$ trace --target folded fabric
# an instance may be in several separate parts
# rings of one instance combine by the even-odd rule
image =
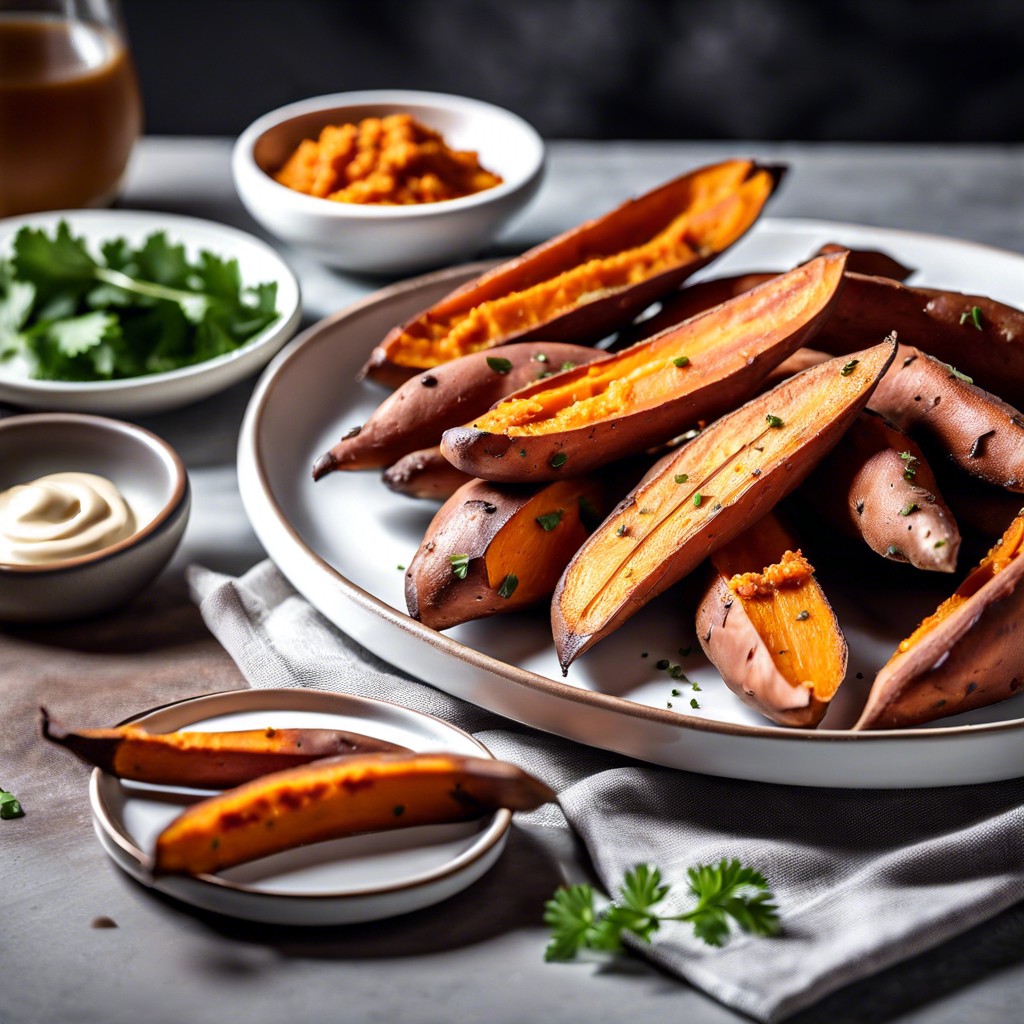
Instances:
[[[683,923],[667,925],[637,951],[731,1007],[763,1021],[779,1021],[844,985],[935,946],[1024,898],[1024,781],[945,789],[868,791],[801,788],[727,780],[646,765],[533,730],[463,702],[388,666],[333,626],[295,592],[273,565],[265,561],[237,580],[193,566],[188,579],[204,619],[253,687],[297,686],[382,698],[441,717],[478,737],[497,757],[519,764],[557,789],[560,804],[531,813],[529,823],[573,829],[583,840],[605,888],[614,891],[626,871],[642,861],[657,865],[672,888],[662,913],[681,913],[688,908],[686,873],[690,866],[735,857],[768,876],[781,911],[782,933],[774,938],[756,938],[739,933],[721,950],[704,946]]]

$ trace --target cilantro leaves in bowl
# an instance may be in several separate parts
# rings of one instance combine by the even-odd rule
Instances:
[[[23,355],[35,379],[62,381],[114,380],[170,371],[205,361],[233,351],[280,318],[275,280],[244,288],[237,258],[225,258],[204,248],[190,260],[183,244],[172,242],[164,231],[155,231],[136,247],[120,236],[104,240],[94,256],[83,237],[76,237],[64,219],[52,231],[25,225],[15,234],[9,259],[0,265],[0,357]]]

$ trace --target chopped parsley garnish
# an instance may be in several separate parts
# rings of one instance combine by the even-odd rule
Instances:
[[[983,330],[982,321],[982,312],[979,306],[973,305],[970,310],[966,310],[961,314],[959,322],[961,326],[969,322],[979,331]]]
[[[498,595],[502,598],[509,599],[517,588],[519,582],[518,578],[515,574],[509,573],[504,579],[498,590]]]
[[[676,697],[681,696],[681,691],[674,687],[671,691],[671,696]]]
[[[859,363],[859,359],[853,359],[843,366],[840,371],[841,375],[845,377],[850,375]]]
[[[502,375],[509,373],[513,367],[512,363],[508,358],[489,356],[486,360],[488,367],[495,372]]]
[[[683,484],[689,481],[689,475],[685,473],[675,475],[674,478],[676,484]]]
[[[695,710],[700,710],[700,704],[696,698],[691,698],[690,703],[691,708]]]
[[[548,356],[543,353],[538,353],[533,356],[534,360],[538,362],[545,363],[548,361]]]
[[[905,462],[903,477],[908,481],[912,481],[916,478],[916,474],[919,464],[919,460],[908,451],[899,453],[899,458]]]
[[[406,566],[402,564],[397,564],[396,569],[399,571],[404,571],[406,568]]]
[[[551,937],[544,954],[547,961],[571,960],[584,949],[615,953],[623,950],[622,938],[627,932],[645,943],[665,924],[678,922],[692,925],[694,936],[709,946],[723,946],[730,936],[730,920],[746,933],[762,936],[776,935],[780,929],[777,907],[767,881],[760,872],[743,866],[739,861],[722,859],[718,865],[699,865],[688,870],[689,893],[697,903],[693,909],[678,915],[659,915],[655,908],[668,894],[671,886],[662,883],[661,871],[650,864],[641,864],[626,872],[618,894],[613,902],[599,911],[595,906],[595,892],[591,886],[583,884],[560,888],[545,905],[544,921],[551,929]]]
[[[944,547],[947,542],[943,539],[935,541],[934,548],[937,549]]]
[[[567,371],[576,368],[577,363],[570,361],[566,361],[561,364],[560,369],[562,372]]]
[[[703,500],[703,496],[699,492],[694,495],[693,499],[693,503],[695,507],[700,507]]]
[[[690,364],[690,360],[687,356],[683,355],[675,358],[672,361],[675,366],[681,368],[688,366]]]
[[[950,364],[945,364],[949,370],[952,377],[969,384],[974,384],[973,378],[961,372]]]
[[[558,510],[538,516],[535,520],[542,528],[546,532],[551,532],[557,527],[563,518],[564,509],[556,509]]]
[[[617,536],[621,537],[626,534],[627,528],[625,524],[620,524],[615,531]]]
[[[564,465],[567,461],[568,457],[564,451],[559,451],[554,454],[549,461],[549,465],[553,468],[557,469]]]
[[[0,789],[0,819],[8,820],[23,817],[25,812],[17,798],[10,792]]]
[[[449,561],[452,567],[452,571],[456,577],[462,580],[466,579],[468,571],[468,565],[470,560],[470,556],[466,554],[453,554],[449,556]]]
[[[914,502],[909,502],[900,510],[899,515],[904,517],[908,516],[915,511],[919,509],[919,505]]]
[[[767,414],[765,418],[770,428],[781,428],[784,424],[783,420],[778,416],[771,414]]]

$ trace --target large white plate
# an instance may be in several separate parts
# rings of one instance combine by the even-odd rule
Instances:
[[[476,881],[497,860],[506,842],[512,814],[504,809],[478,821],[413,828],[313,844],[232,868],[217,875],[152,877],[149,863],[157,836],[186,806],[211,794],[205,791],[122,781],[96,768],[91,777],[90,799],[97,836],[116,864],[143,883],[196,907],[250,920],[286,925],[324,925],[362,922],[410,912],[444,900]],[[201,731],[276,728],[331,728],[370,735],[423,752],[442,750],[475,757],[491,757],[488,751],[468,734],[438,719],[388,703],[351,696],[296,689],[236,690],[177,702],[131,719],[156,733],[185,729]]]
[[[195,218],[155,212],[120,210],[71,210],[26,215],[0,221],[0,256],[7,257],[16,232],[25,225],[51,232],[61,220],[66,220],[75,236],[84,237],[92,252],[97,253],[102,242],[122,236],[137,245],[154,232],[165,231],[171,243],[183,244],[191,259],[204,249],[226,258],[237,258],[243,283],[247,288],[263,282],[276,282],[279,317],[238,349],[203,362],[171,371],[108,381],[68,382],[31,379],[28,365],[21,359],[0,360],[0,400],[33,409],[127,415],[155,414],[206,398],[260,371],[292,336],[302,318],[299,285],[291,269],[270,245],[251,235],[225,225]]]
[[[869,578],[830,590],[851,649],[849,676],[820,730],[776,728],[734,698],[702,656],[694,636],[691,606],[674,587],[577,662],[563,682],[552,647],[546,609],[466,624],[441,635],[406,616],[402,576],[436,507],[393,495],[373,473],[334,473],[314,486],[309,475],[313,461],[350,427],[362,423],[383,395],[378,388],[352,380],[372,346],[390,329],[481,269],[458,267],[390,287],[316,325],[291,344],[267,370],[247,410],[239,445],[239,474],[243,503],[260,541],[288,578],[320,611],[364,645],[400,668],[466,700],[550,732],[661,764],[722,776],[804,785],[879,788],[951,785],[1011,778],[1024,774],[1024,726],[1022,698],[913,730],[867,733],[845,731],[876,672],[902,637],[954,587],[951,578],[921,579],[919,592],[896,591]],[[788,267],[827,242],[882,249],[920,270],[913,281],[1024,303],[1024,256],[934,236],[822,222],[767,220],[711,270],[715,273]],[[701,691],[671,680],[655,663],[664,658],[680,663]]]

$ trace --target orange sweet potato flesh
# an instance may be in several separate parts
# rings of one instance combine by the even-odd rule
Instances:
[[[455,467],[443,455],[438,446],[409,453],[387,468],[381,476],[386,486],[393,491],[411,498],[439,501],[445,501],[473,478]]]
[[[515,810],[532,809],[554,798],[554,794],[544,783],[509,763],[442,753],[405,753],[321,761],[288,771],[275,773],[191,806],[165,829],[156,840],[153,874],[207,874],[301,845],[364,833],[473,819],[503,807]]]
[[[936,611],[919,625],[877,675],[856,729],[904,728],[998,702],[1017,694],[1024,684],[1024,510],[1011,523],[999,541],[960,586]]]
[[[696,625],[700,644],[733,693],[774,722],[793,727],[814,727],[821,721],[846,672],[848,649],[837,620],[796,539],[771,512],[711,556],[709,581],[697,610]]]
[[[350,431],[315,463],[313,475],[316,480],[335,470],[357,470],[386,467],[415,450],[436,446],[445,430],[483,412],[500,399],[526,385],[569,366],[583,365],[605,357],[602,351],[575,345],[535,342],[471,354],[411,378],[380,404],[363,425]]]
[[[896,359],[870,400],[870,407],[904,430],[940,451],[956,466],[972,476],[1015,492],[1024,492],[1024,416],[1015,408],[979,387],[958,370],[925,354],[918,349],[901,344]]]
[[[337,730],[300,728],[251,730],[224,732],[181,731],[155,734],[133,724],[114,728],[69,730],[51,719],[43,708],[42,736],[64,747],[89,765],[96,766],[119,778],[154,784],[215,789],[238,785],[265,774],[328,757],[402,751],[407,748],[374,737]]]
[[[546,484],[515,488],[474,480],[460,488],[437,513],[406,573],[406,598],[410,614],[432,628],[442,630],[469,620],[518,610],[549,598],[564,567],[609,508],[604,485],[584,476]]]
[[[553,634],[563,670],[578,656],[623,623],[648,601],[691,572],[703,559],[747,529],[797,486],[837,442],[864,405],[895,353],[895,340],[891,339],[857,354],[858,364],[850,375],[840,373],[848,359],[834,359],[807,370],[710,425],[690,443],[661,460],[591,536],[569,564],[559,582],[552,601]]]
[[[749,160],[733,160],[695,170],[626,203],[606,215],[583,224],[500,266],[458,289],[408,323],[395,328],[374,351],[363,372],[371,378],[390,384],[462,355],[511,342],[542,338],[554,341],[594,341],[629,321],[641,310],[730,247],[754,224],[781,177],[782,168],[762,167]]]
[[[457,467],[480,478],[510,482],[523,482],[584,472],[666,441],[698,421],[717,417],[756,392],[769,370],[804,344],[827,318],[843,278],[845,253],[820,257],[673,328],[596,363],[523,388],[465,426],[444,432],[441,451]]]
[[[933,471],[920,447],[909,437],[878,414],[867,411],[857,418],[831,454],[800,490],[806,501],[816,510],[821,520],[854,537],[860,537],[872,550],[886,559],[908,563],[923,570],[954,572],[961,539],[955,518],[942,496]]]

